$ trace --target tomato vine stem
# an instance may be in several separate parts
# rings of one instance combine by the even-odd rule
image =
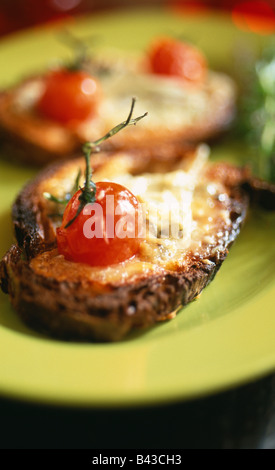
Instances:
[[[77,211],[74,217],[69,221],[65,227],[66,228],[72,225],[82,211],[85,206],[90,203],[95,203],[96,199],[96,186],[92,179],[91,155],[100,151],[100,146],[103,142],[112,137],[126,127],[131,125],[135,125],[142,119],[148,115],[147,112],[140,116],[136,118],[132,118],[135,105],[136,101],[136,98],[132,98],[131,108],[128,116],[126,120],[122,122],[113,128],[106,134],[104,136],[93,142],[88,142],[83,145],[82,150],[85,158],[86,164],[86,179],[84,188],[80,188],[81,190],[81,194],[79,198],[80,203]]]

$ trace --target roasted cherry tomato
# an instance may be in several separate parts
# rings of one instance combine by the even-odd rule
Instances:
[[[45,81],[45,89],[36,107],[42,115],[52,120],[58,121],[63,124],[68,124],[72,122],[85,120],[96,113],[98,103],[100,99],[100,87],[97,80],[84,71],[71,71],[67,69],[53,71],[46,76]]]
[[[200,83],[205,79],[207,68],[206,59],[200,51],[194,47],[186,43],[170,38],[163,37],[156,40],[151,46],[149,52],[149,67],[153,73],[163,75],[177,77],[191,83]]]
[[[137,199],[127,188],[118,184],[110,182],[100,182],[96,184],[96,202],[85,206],[73,223],[66,228],[66,226],[75,216],[80,205],[79,197],[81,194],[81,189],[72,197],[65,210],[61,227],[57,229],[57,240],[59,253],[69,260],[88,264],[92,266],[107,266],[122,262],[132,257],[138,252],[140,244],[143,238],[142,233],[142,212]]]

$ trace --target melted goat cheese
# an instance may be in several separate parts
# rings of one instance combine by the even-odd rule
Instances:
[[[203,116],[209,116],[220,107],[223,107],[229,96],[233,99],[235,91],[231,79],[224,75],[209,71],[208,78],[205,83],[196,86],[188,84],[176,78],[168,78],[160,76],[156,77],[152,74],[140,74],[122,73],[102,80],[102,86],[104,94],[104,98],[99,108],[100,116],[101,114],[111,127],[115,116],[116,122],[123,120],[127,114],[129,107],[129,97],[135,96],[137,100],[135,111],[138,115],[143,114],[146,109],[150,120],[150,126],[157,129],[164,128],[173,130],[182,128],[201,121]],[[144,120],[140,125],[148,126]]]
[[[96,281],[103,284],[117,284],[133,282],[137,279],[145,278],[152,273],[161,275],[168,271],[177,271],[189,266],[190,258],[198,257],[206,264],[212,263],[207,259],[213,255],[218,256],[220,251],[224,251],[229,243],[232,230],[232,223],[230,219],[230,199],[223,184],[208,177],[204,167],[208,156],[208,146],[201,145],[198,150],[188,170],[184,171],[185,164],[178,170],[165,173],[147,173],[136,175],[131,174],[131,160],[124,154],[110,160],[95,172],[93,176],[94,181],[110,180],[124,185],[135,194],[141,203],[145,203],[146,216],[152,214],[151,223],[137,255],[122,263],[106,268],[94,267],[68,261],[55,250],[40,255],[32,261],[32,266],[37,272],[47,276],[56,276],[60,279],[85,279],[92,282]],[[47,184],[43,182],[43,190],[55,194],[55,187],[64,190],[63,195],[69,187],[69,182],[74,181],[76,168],[72,165],[72,173],[68,172],[57,179],[50,178]],[[173,224],[182,227],[182,233],[171,234],[171,228]],[[162,212],[164,203],[166,208],[171,205],[173,210],[168,214]],[[159,219],[163,222],[164,230],[160,236]],[[174,211],[176,204],[181,210]]]
[[[181,254],[190,247],[192,239],[192,233],[196,226],[192,214],[192,204],[196,185],[199,180],[199,175],[208,158],[209,150],[206,145],[201,145],[199,148],[192,164],[187,172],[181,169],[166,173],[149,173],[138,175],[132,175],[127,172],[113,176],[112,181],[124,186],[132,192],[137,198],[142,206],[144,217],[146,238],[141,247],[141,256],[146,261],[153,261],[163,264],[171,260],[176,258],[177,254]]]

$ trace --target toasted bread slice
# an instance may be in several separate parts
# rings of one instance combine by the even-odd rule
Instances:
[[[145,147],[150,143],[181,141],[200,141],[215,136],[228,127],[234,115],[236,92],[234,83],[228,76],[210,71],[202,84],[190,85],[173,78],[165,78],[144,72],[141,67],[124,66],[118,67],[113,66],[106,72],[100,68],[92,68],[100,82],[102,89],[102,98],[96,116],[72,126],[66,126],[48,119],[37,112],[37,103],[45,87],[45,81],[43,76],[32,77],[11,88],[0,93],[0,143],[3,155],[24,162],[39,166],[45,165],[55,160],[76,156],[84,142],[95,139],[98,135],[102,135],[116,124],[127,117],[130,101],[134,95],[137,99],[137,112],[141,114],[148,110],[149,116],[136,130],[129,128],[122,134],[117,135],[108,146],[114,149],[129,149],[134,146]]]
[[[126,184],[140,199],[154,206],[167,197],[188,200],[182,219],[184,236],[179,237],[167,236],[161,239],[157,232],[147,235],[135,257],[122,263],[104,269],[68,261],[57,252],[55,229],[62,223],[59,215],[54,216],[60,208],[44,198],[43,193],[49,192],[59,197],[70,191],[79,168],[83,168],[83,159],[53,165],[46,169],[20,193],[13,207],[13,219],[18,245],[11,248],[2,261],[0,271],[2,289],[9,294],[14,307],[25,322],[35,328],[61,338],[112,341],[119,340],[132,330],[149,327],[157,322],[172,318],[176,310],[194,300],[214,277],[228,253],[229,248],[237,237],[246,215],[248,204],[247,194],[239,187],[248,179],[246,171],[226,164],[206,164],[207,149],[203,146],[194,151],[170,153],[169,147],[162,155],[149,151],[140,158],[138,153],[118,152],[110,158],[108,154],[101,154],[92,157],[95,181],[105,178]]]

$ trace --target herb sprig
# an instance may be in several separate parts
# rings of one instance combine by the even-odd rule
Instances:
[[[72,197],[75,192],[77,192],[79,188],[79,184],[81,175],[81,170],[79,169],[74,185],[71,191],[65,194],[66,195],[62,198],[58,198],[50,193],[46,192],[44,192],[43,196],[48,200],[53,203],[63,205],[67,205],[67,204]]]
[[[243,87],[240,103],[240,116],[237,122],[238,130],[239,135],[246,138],[249,146],[252,165],[255,173],[263,179],[275,182],[275,43],[269,48],[264,50],[261,56],[250,65],[245,72],[246,79],[243,82]]]
[[[112,137],[126,127],[137,124],[142,119],[148,115],[147,112],[136,118],[132,118],[135,105],[137,99],[132,98],[131,108],[127,119],[113,128],[104,136],[93,142],[88,142],[83,145],[82,150],[85,158],[86,166],[86,178],[84,188],[79,188],[79,182],[81,174],[79,171],[74,187],[73,193],[67,193],[64,199],[60,199],[48,193],[44,193],[45,198],[53,202],[60,204],[67,204],[73,195],[80,189],[81,191],[79,198],[80,203],[77,211],[74,217],[69,221],[65,227],[66,228],[72,225],[87,204],[96,202],[96,185],[92,180],[91,155],[100,151],[100,146],[103,142]]]

